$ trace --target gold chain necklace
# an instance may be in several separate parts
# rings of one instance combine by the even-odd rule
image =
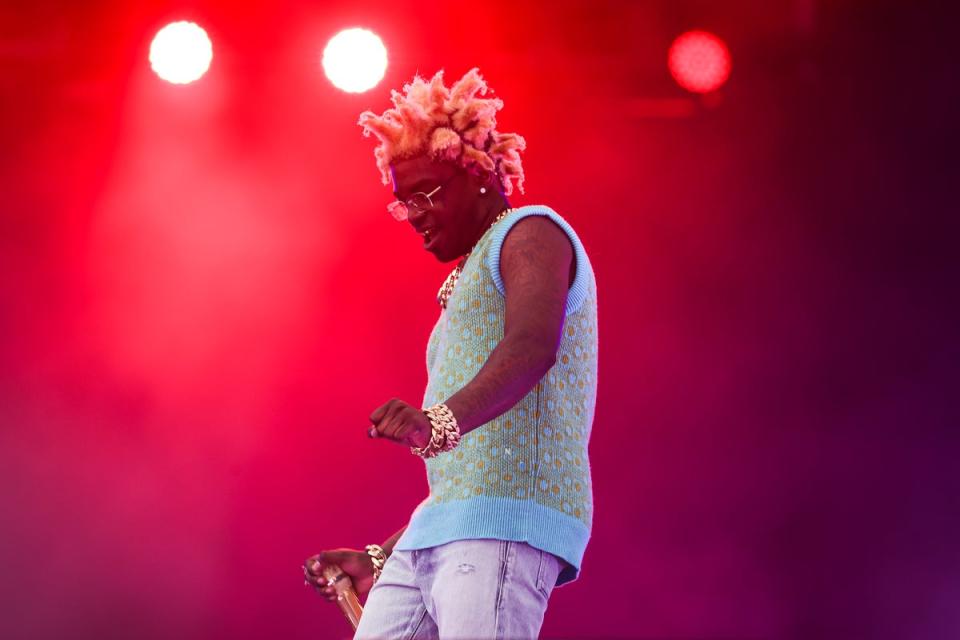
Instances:
[[[437,301],[443,309],[446,309],[449,298],[450,298],[468,259],[474,249],[471,249],[471,251],[464,255],[446,279],[440,288],[437,295]],[[500,213],[491,224],[487,231],[499,222],[514,209],[508,208]]]

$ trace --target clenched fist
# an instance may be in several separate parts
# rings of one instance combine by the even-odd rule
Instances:
[[[368,435],[373,438],[383,437],[406,446],[421,448],[426,447],[430,440],[432,433],[432,424],[422,410],[397,399],[392,399],[373,412],[370,416],[371,426],[368,431]]]
[[[374,570],[372,559],[365,551],[342,548],[322,552],[307,559],[304,564],[304,574],[306,582],[317,589],[327,600],[332,601],[336,599],[336,592],[333,586],[328,585],[323,575],[324,568],[329,565],[337,565],[346,574],[350,577],[354,589],[358,596],[365,594],[372,587]]]

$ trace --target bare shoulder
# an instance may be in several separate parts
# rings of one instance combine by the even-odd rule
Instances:
[[[557,261],[568,263],[573,254],[572,246],[566,233],[550,218],[540,215],[528,215],[513,225],[505,238],[501,251],[501,263],[506,267],[510,267],[504,262],[536,258],[542,260],[551,256]]]
[[[517,276],[533,272],[561,274],[566,281],[568,270],[572,272],[572,265],[574,254],[570,240],[565,231],[547,216],[537,215],[528,215],[513,225],[504,240],[501,250],[500,259],[501,271],[506,279],[510,279],[511,275]]]
[[[561,250],[565,247],[570,248],[569,240],[565,232],[549,217],[542,215],[528,215],[514,224],[505,238],[503,248],[508,249],[509,245],[522,246],[527,244],[542,245]]]

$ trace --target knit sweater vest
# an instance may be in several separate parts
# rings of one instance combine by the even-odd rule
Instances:
[[[424,549],[456,540],[480,538],[521,541],[560,557],[568,563],[557,579],[557,587],[577,578],[591,529],[593,504],[588,447],[596,399],[598,338],[595,278],[588,257],[573,228],[555,212],[546,206],[527,206],[512,211],[483,235],[467,260],[457,284],[430,336],[427,353],[428,381],[423,406],[444,402],[475,376],[504,335],[505,293],[499,267],[501,247],[510,228],[526,216],[537,215],[549,217],[567,234],[574,249],[577,273],[568,293],[565,317],[556,362],[535,387],[507,412],[463,436],[457,448],[425,461],[430,495],[414,510],[407,528],[394,548],[401,550]]]

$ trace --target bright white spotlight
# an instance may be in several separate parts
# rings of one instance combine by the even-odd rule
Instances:
[[[328,79],[337,87],[347,92],[358,93],[366,91],[376,86],[383,77],[387,66],[387,52],[382,40],[371,31],[360,28],[352,28],[340,32],[329,41],[323,53],[322,64]]]
[[[178,21],[167,25],[158,32],[151,43],[149,58],[152,67],[159,77],[171,83],[186,84],[197,80],[204,75],[209,68],[213,55],[211,42],[206,32],[194,22]]]

